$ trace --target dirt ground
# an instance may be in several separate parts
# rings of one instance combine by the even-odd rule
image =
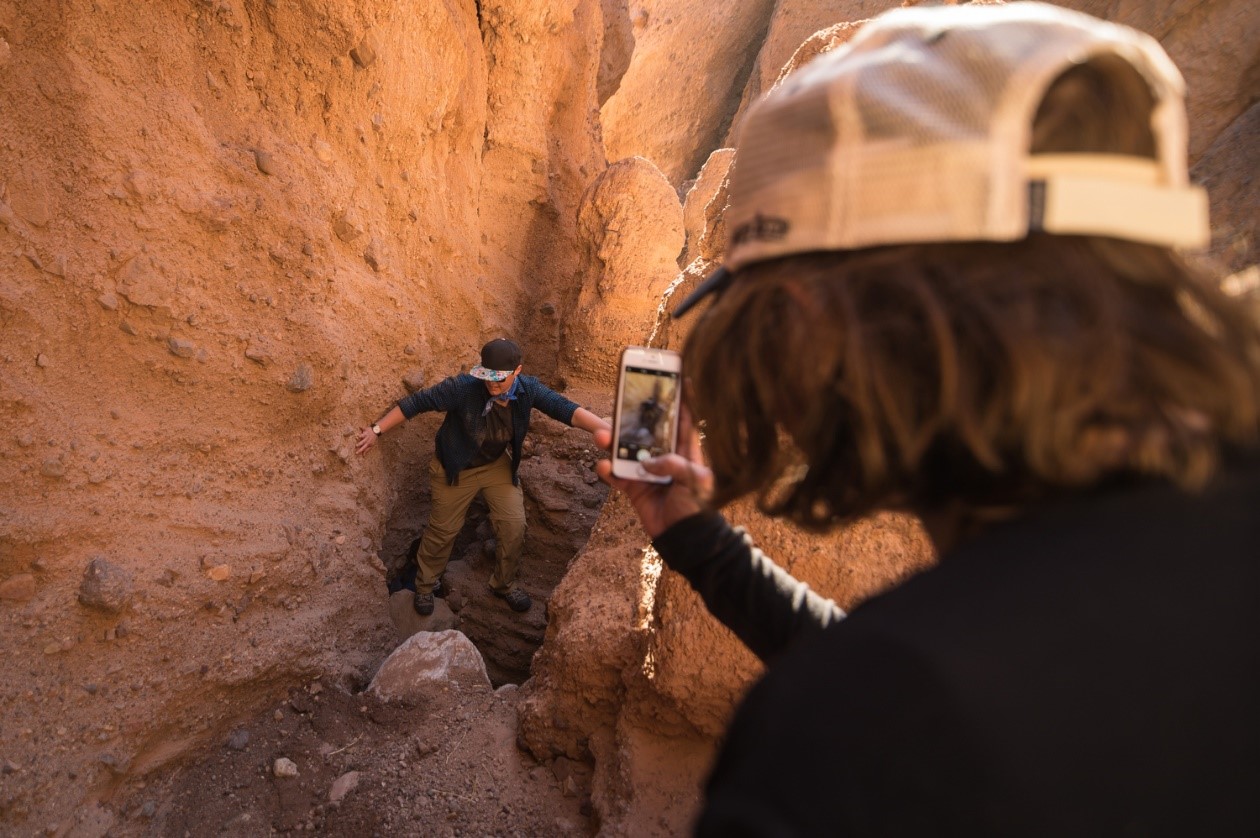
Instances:
[[[347,685],[320,680],[292,690],[271,712],[247,721],[192,760],[128,795],[110,836],[258,836],[297,832],[350,836],[425,835],[441,836],[590,835],[596,831],[589,804],[590,767],[560,757],[547,766],[536,762],[516,746],[515,686],[477,692],[443,691],[415,705],[386,704]],[[296,766],[296,777],[276,777],[276,761],[287,758]]]
[[[186,757],[138,779],[124,775],[99,811],[99,818],[82,820],[67,832],[64,824],[44,824],[46,834],[133,836],[247,836],[302,832],[330,835],[591,835],[598,829],[590,801],[591,766],[562,756],[541,764],[517,744],[517,686],[529,677],[529,664],[547,629],[547,598],[586,539],[607,493],[591,468],[599,455],[586,434],[540,418],[533,424],[522,472],[529,527],[519,583],[535,600],[530,611],[518,615],[487,591],[484,581],[492,568],[493,534],[481,500],[474,501],[444,578],[450,592],[431,618],[421,620],[410,608],[410,589],[390,594],[386,578],[381,580],[379,606],[390,613],[395,632],[380,631],[364,653],[372,663],[345,676],[324,675],[289,689]],[[450,683],[413,702],[385,702],[365,690],[375,669],[411,631],[450,628],[462,630],[481,650],[493,688],[470,690]],[[387,572],[400,570],[412,541],[421,534],[430,503],[424,481],[417,481],[395,506],[380,552]],[[294,776],[277,776],[276,762],[286,758],[297,768]],[[570,394],[606,413],[596,393]]]

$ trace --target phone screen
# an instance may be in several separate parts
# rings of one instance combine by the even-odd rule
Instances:
[[[680,374],[678,372],[627,365],[625,369],[616,445],[616,458],[625,460],[640,461],[672,452],[674,448],[677,419]]]

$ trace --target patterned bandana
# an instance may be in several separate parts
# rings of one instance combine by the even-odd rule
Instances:
[[[487,415],[493,407],[496,401],[513,401],[517,398],[520,381],[519,375],[513,382],[508,391],[504,394],[497,396],[492,396],[486,403],[481,416]]]

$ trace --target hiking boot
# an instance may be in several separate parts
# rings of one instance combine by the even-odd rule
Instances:
[[[419,615],[426,616],[431,615],[434,610],[434,595],[430,592],[416,592],[413,598],[413,605],[414,609]]]
[[[511,609],[517,612],[524,612],[529,610],[532,604],[532,601],[529,595],[519,588],[513,588],[505,592],[495,591],[495,595],[505,600]]]
[[[432,595],[437,598],[446,598],[448,591],[442,578],[439,578],[435,583],[432,591]]]

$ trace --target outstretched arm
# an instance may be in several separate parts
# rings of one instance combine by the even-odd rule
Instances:
[[[458,405],[461,395],[458,377],[449,377],[432,386],[412,393],[402,398],[375,423],[380,427],[382,434],[421,413],[433,411],[447,411]],[[355,450],[357,454],[363,455],[374,446],[377,436],[370,427],[360,428]]]
[[[406,421],[406,417],[396,404],[383,416],[376,423],[381,430],[382,434]],[[361,427],[355,449],[356,453],[360,455],[364,454],[373,447],[377,439],[377,434],[369,427]]]
[[[574,413],[571,419],[571,424],[575,427],[579,428],[593,434],[597,431],[611,431],[611,427],[609,423],[585,408],[579,407]]]

